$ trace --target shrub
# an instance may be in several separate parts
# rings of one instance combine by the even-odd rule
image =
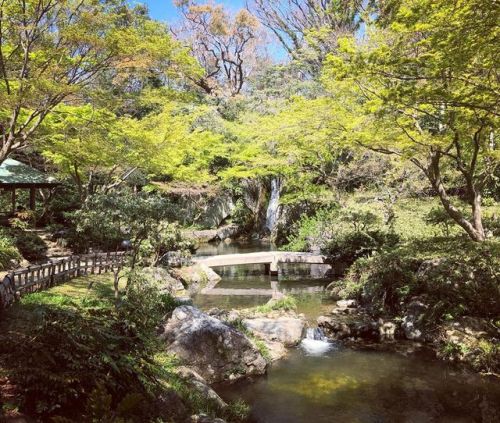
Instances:
[[[11,228],[9,229],[2,229],[0,232],[0,249],[3,249],[5,256],[5,260],[0,258],[2,266],[8,266],[9,261],[12,259],[17,260],[21,258],[21,256],[30,261],[40,260],[46,257],[47,247],[44,241],[39,237],[37,233],[15,228]]]
[[[127,409],[127,418],[131,421],[152,421],[157,417],[155,408],[156,398],[165,390],[162,382],[168,375],[165,368],[153,358],[160,349],[155,332],[162,316],[175,306],[171,298],[160,293],[157,287],[143,284],[140,278],[132,277],[118,307],[113,306],[111,299],[102,298],[98,301],[88,301],[59,294],[55,295],[49,291],[30,295],[22,299],[16,318],[9,321],[10,325],[0,332],[0,358],[3,370],[11,382],[23,396],[20,410],[45,421],[55,416],[77,417],[78,421],[93,420],[84,413],[98,413],[99,407],[117,411]]]
[[[0,234],[0,270],[7,270],[11,268],[16,266],[17,262],[21,259],[21,256],[11,237],[7,235],[3,230]]]
[[[291,311],[296,310],[297,306],[297,302],[294,297],[286,296],[278,300],[272,299],[263,305],[254,307],[253,310],[258,313],[267,313],[273,311],[281,310],[286,311]]]
[[[344,210],[332,209],[321,209],[314,217],[306,217],[301,220],[295,233],[286,248],[295,251],[313,251],[318,250],[327,255],[333,260],[349,265],[360,257],[368,256],[374,252],[395,246],[399,241],[399,236],[388,227],[382,224],[382,218],[377,214],[364,208],[357,207]]]
[[[436,226],[441,228],[443,235],[448,236],[450,235],[450,227],[454,225],[454,221],[449,215],[443,207],[433,207],[427,214],[425,218],[426,223]]]
[[[338,291],[339,295],[346,298],[354,296],[371,307],[374,311],[400,313],[408,300],[417,296],[423,296],[429,305],[428,319],[433,321],[465,315],[490,318],[500,315],[500,244],[496,242],[475,243],[460,239],[437,238],[423,242],[413,242],[390,251],[381,253],[367,259],[358,259],[349,270],[345,278],[339,282]],[[420,266],[428,259],[428,266]]]

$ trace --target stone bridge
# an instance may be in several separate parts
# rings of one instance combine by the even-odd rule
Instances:
[[[311,253],[301,252],[291,252],[268,251],[264,252],[258,252],[239,254],[232,254],[194,257],[194,263],[201,264],[211,267],[216,267],[241,265],[264,264],[266,273],[274,276],[278,274],[279,264],[286,263],[327,264],[326,256]]]

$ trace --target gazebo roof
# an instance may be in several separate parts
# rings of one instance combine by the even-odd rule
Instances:
[[[31,187],[50,187],[58,184],[55,178],[47,175],[25,164],[13,159],[6,159],[0,166],[0,187],[20,188]]]

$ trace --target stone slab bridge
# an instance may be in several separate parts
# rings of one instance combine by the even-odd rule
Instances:
[[[265,267],[265,273],[274,276],[278,275],[279,265],[282,263],[294,263],[317,264],[327,264],[327,260],[326,256],[312,253],[300,252],[291,252],[267,251],[265,252],[259,252],[208,256],[194,257],[193,261],[197,264],[202,264],[211,267],[218,267],[240,265],[263,264]]]

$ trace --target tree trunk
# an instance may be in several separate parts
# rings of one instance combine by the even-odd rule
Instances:
[[[431,155],[430,164],[426,172],[426,174],[432,185],[439,197],[443,206],[450,217],[461,227],[462,227],[472,240],[478,242],[485,240],[485,233],[482,225],[481,204],[481,195],[475,190],[472,202],[473,222],[469,222],[457,208],[452,204],[442,181],[439,168],[441,156],[440,152],[435,151]]]

